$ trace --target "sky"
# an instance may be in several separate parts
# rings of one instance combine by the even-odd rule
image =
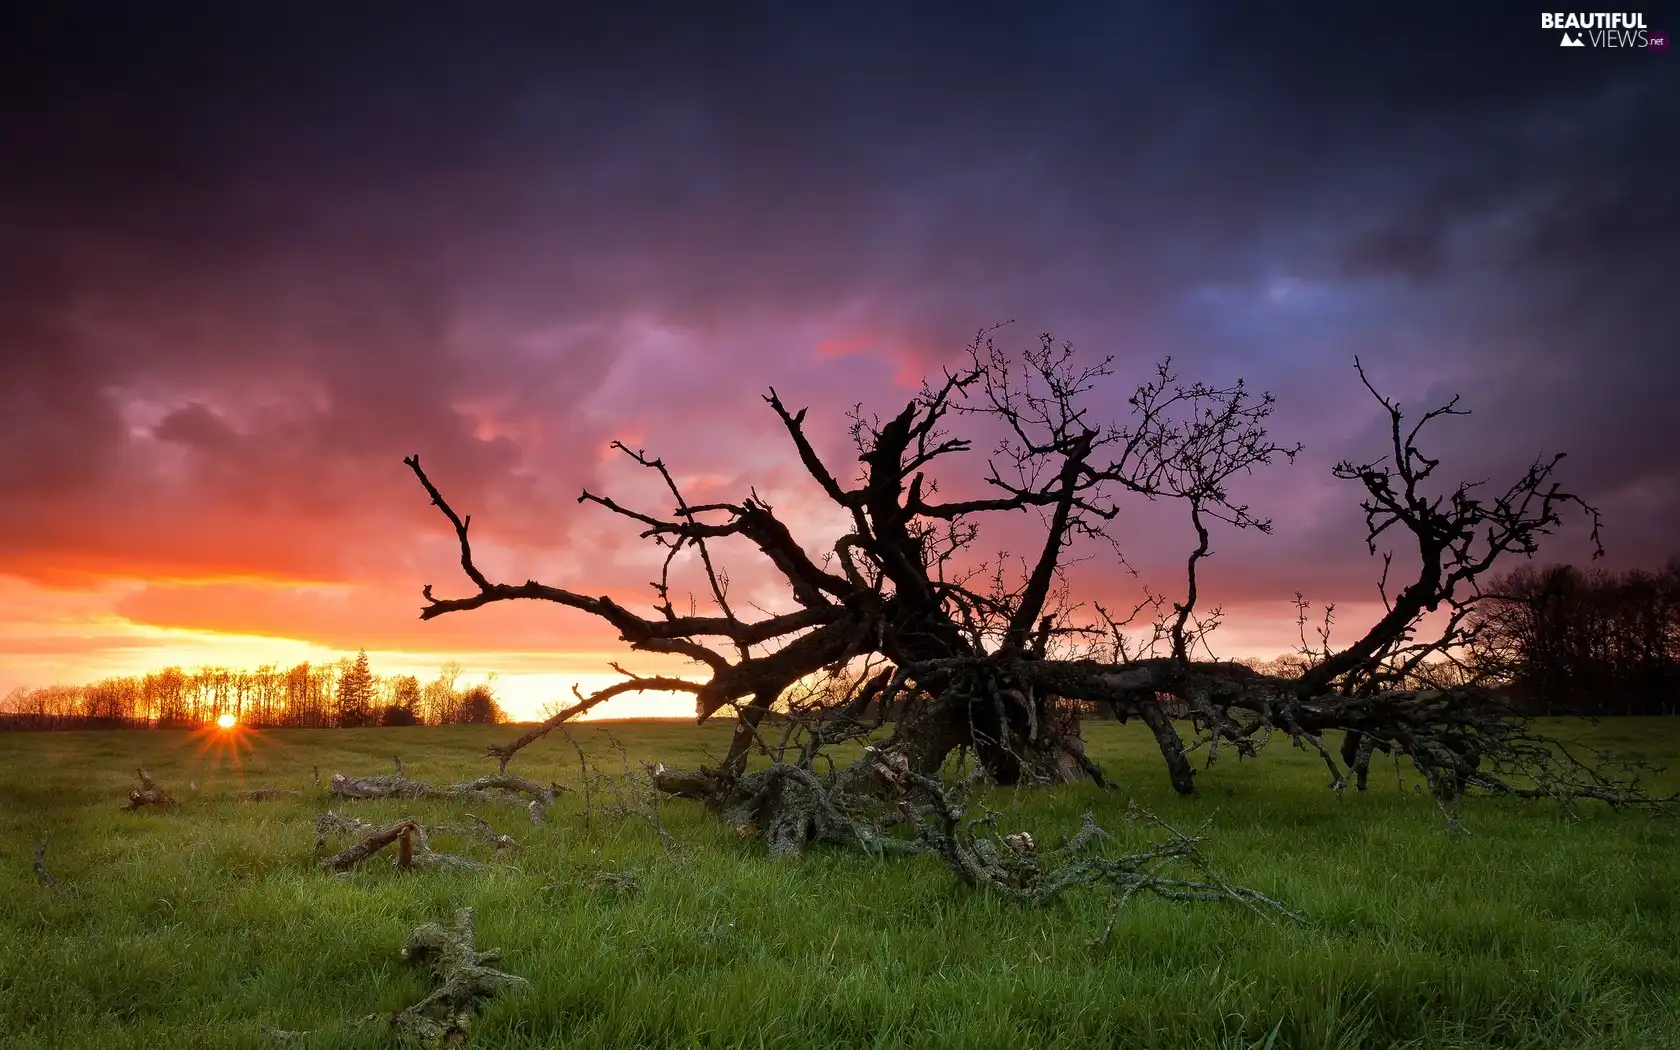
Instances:
[[[1118,419],[1132,387],[1169,354],[1183,376],[1275,392],[1274,434],[1306,449],[1243,488],[1275,534],[1217,537],[1203,588],[1226,612],[1221,655],[1275,655],[1295,639],[1293,593],[1336,603],[1350,633],[1378,599],[1355,496],[1328,473],[1336,459],[1380,455],[1385,418],[1357,382],[1355,354],[1384,392],[1419,410],[1459,393],[1472,416],[1444,421],[1435,444],[1453,478],[1510,478],[1538,451],[1568,451],[1563,480],[1604,509],[1608,565],[1655,566],[1680,553],[1680,55],[1653,49],[1564,48],[1531,11],[1511,5],[988,4],[463,5],[40,5],[0,20],[0,692],[183,665],[331,660],[365,647],[377,671],[427,674],[448,659],[496,682],[514,714],[611,679],[610,660],[653,671],[583,613],[523,602],[420,622],[420,586],[467,594],[452,533],[401,462],[414,452],[472,527],[485,571],[646,603],[658,556],[579,490],[658,500],[612,439],[663,455],[693,498],[738,499],[756,488],[821,551],[835,523],[759,396],[773,383],[836,464],[848,465],[847,410],[894,412],[984,326],[1022,347],[1046,331],[1116,365],[1096,403]],[[1074,569],[1078,596],[1116,602],[1139,586],[1178,587],[1189,533],[1179,518],[1145,506],[1117,530],[1136,579],[1096,555]],[[615,700],[609,714],[686,714],[688,699]],[[1571,526],[1542,551],[1548,561],[1585,561],[1585,534]],[[779,600],[747,557],[734,568],[737,592]],[[1649,30],[1680,27],[1680,7],[1644,12]]]

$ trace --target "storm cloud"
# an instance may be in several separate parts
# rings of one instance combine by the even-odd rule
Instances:
[[[247,631],[341,648],[503,644],[505,633],[413,623],[419,583],[453,584],[451,538],[399,461],[413,451],[474,520],[495,573],[645,596],[646,555],[577,490],[637,484],[605,450],[612,437],[664,454],[692,486],[736,498],[751,486],[818,525],[824,513],[758,397],[769,384],[810,412],[823,449],[846,456],[845,413],[855,403],[896,411],[920,376],[956,359],[977,328],[1015,318],[1001,337],[1025,343],[1045,329],[1118,362],[1112,409],[1168,354],[1188,378],[1245,380],[1279,395],[1274,431],[1307,451],[1255,484],[1254,503],[1279,521],[1277,536],[1224,539],[1207,575],[1214,594],[1285,622],[1296,587],[1333,601],[1371,598],[1373,575],[1352,496],[1328,478],[1332,461],[1381,453],[1381,418],[1352,370],[1357,354],[1381,387],[1415,409],[1460,393],[1475,415],[1440,428],[1438,444],[1457,477],[1509,477],[1540,450],[1568,450],[1567,481],[1606,509],[1612,562],[1653,565],[1676,553],[1680,474],[1674,455],[1680,321],[1680,81],[1670,54],[1560,48],[1530,14],[1412,6],[1388,10],[1086,4],[1050,5],[743,5],[724,15],[638,5],[517,7],[277,6],[266,12],[125,5],[98,12],[42,5],[0,31],[0,500],[0,573],[66,596],[130,580],[112,614],[138,624]],[[1171,521],[1144,513],[1125,546],[1134,563],[1168,587],[1184,541]],[[518,646],[596,647],[598,630],[550,616]],[[1111,567],[1090,567],[1093,590],[1130,585]],[[1572,532],[1549,554],[1578,561],[1587,550]],[[7,628],[17,648],[44,643],[21,620]]]

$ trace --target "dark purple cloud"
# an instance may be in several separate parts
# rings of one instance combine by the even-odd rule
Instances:
[[[36,10],[0,32],[0,137],[7,143],[0,237],[0,571],[59,583],[110,576],[338,580],[398,589],[450,576],[436,521],[398,461],[415,450],[476,521],[510,575],[552,570],[585,587],[641,588],[646,557],[571,497],[584,485],[637,489],[602,449],[616,435],[665,454],[696,488],[734,497],[753,484],[794,514],[822,515],[757,396],[770,384],[811,410],[821,447],[845,459],[844,412],[854,401],[893,411],[914,377],[953,359],[976,328],[1013,317],[1022,343],[1046,328],[1120,362],[1113,406],[1168,353],[1190,377],[1247,380],[1280,396],[1275,430],[1309,452],[1253,484],[1254,503],[1278,519],[1278,536],[1222,540],[1209,583],[1234,602],[1306,590],[1368,598],[1370,576],[1352,496],[1327,478],[1331,461],[1377,450],[1379,419],[1353,373],[1352,356],[1412,408],[1461,392],[1476,415],[1441,428],[1440,445],[1465,476],[1509,476],[1540,448],[1570,450],[1570,481],[1607,508],[1612,557],[1625,565],[1666,559],[1680,512],[1680,471],[1673,459],[1680,260],[1675,66],[1647,52],[1560,51],[1529,15],[1411,7],[1386,11],[1092,5],[917,7],[863,5],[739,8],[725,17],[644,8],[344,8]],[[1165,586],[1182,555],[1173,523],[1141,510],[1127,552]],[[129,602],[133,615],[203,626],[240,603],[164,591]],[[297,631],[338,619],[296,602]],[[262,606],[262,630],[278,631],[292,604]],[[1098,591],[1124,579],[1093,562],[1085,576]]]

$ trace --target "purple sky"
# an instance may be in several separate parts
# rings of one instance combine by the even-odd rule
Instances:
[[[758,396],[772,382],[844,464],[846,409],[897,410],[922,372],[955,360],[978,328],[1014,318],[1003,339],[1025,347],[1043,330],[1118,361],[1114,408],[1169,353],[1187,378],[1246,381],[1279,396],[1273,432],[1307,450],[1250,486],[1277,535],[1219,539],[1206,583],[1232,612],[1228,652],[1277,652],[1289,643],[1294,590],[1351,608],[1376,596],[1353,493],[1328,477],[1332,461],[1380,453],[1382,417],[1357,383],[1355,353],[1383,389],[1415,409],[1460,392],[1475,415],[1443,424],[1435,441],[1454,477],[1509,478],[1538,451],[1568,450],[1564,479],[1605,509],[1610,563],[1654,566],[1679,552],[1680,67],[1671,53],[1560,48],[1529,11],[1377,10],[1128,5],[773,5],[705,19],[644,6],[496,5],[499,15],[381,5],[184,9],[152,4],[37,11],[0,23],[0,643],[0,689],[202,660],[253,663],[372,649],[393,669],[450,658],[509,675],[604,673],[612,633],[562,609],[500,609],[418,623],[419,584],[462,591],[448,530],[399,461],[412,451],[476,525],[491,575],[643,597],[651,555],[577,490],[647,491],[604,447],[615,436],[664,455],[695,490],[738,499],[751,486],[817,529],[830,520]],[[1157,588],[1177,585],[1186,530],[1147,509],[1121,528],[1128,557]],[[1077,579],[1096,598],[1133,586],[1110,566],[1091,562]],[[1547,549],[1553,560],[1582,560],[1587,548],[1574,530]]]

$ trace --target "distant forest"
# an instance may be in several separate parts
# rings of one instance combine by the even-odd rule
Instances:
[[[1614,572],[1565,566],[1525,566],[1493,580],[1485,597],[1471,606],[1472,642],[1454,661],[1426,664],[1413,675],[1415,687],[1446,687],[1472,680],[1500,686],[1515,707],[1539,715],[1672,715],[1680,712],[1680,558],[1659,571]],[[499,723],[507,720],[489,685],[458,686],[462,668],[453,662],[424,684],[415,675],[373,675],[365,652],[334,663],[260,667],[252,671],[205,666],[189,672],[173,666],[148,675],[110,678],[87,685],[15,689],[0,701],[0,729],[136,728],[197,726],[231,713],[241,724],[262,727],[338,727]],[[1306,666],[1300,657],[1284,656],[1272,661],[1250,661],[1266,671],[1289,674]]]
[[[1493,579],[1466,612],[1468,644],[1449,659],[1424,663],[1407,677],[1412,688],[1444,688],[1472,682],[1498,688],[1513,706],[1528,714],[1606,716],[1680,714],[1680,557],[1658,571],[1638,570],[1619,572],[1563,566],[1542,567],[1526,565]],[[1291,655],[1255,665],[1261,670],[1288,675],[1304,670],[1307,661]]]
[[[489,685],[460,686],[461,665],[446,663],[435,678],[423,683],[414,675],[375,676],[365,652],[333,663],[301,663],[286,670],[269,664],[251,671],[207,666],[190,671],[172,666],[144,676],[113,677],[86,685],[15,689],[0,701],[0,729],[141,728],[193,727],[231,715],[242,725],[261,727],[339,727],[499,723],[507,720]]]
[[[1674,558],[1660,571],[1634,570],[1620,573],[1563,566],[1544,568],[1527,565],[1494,580],[1488,590],[1493,597],[1477,603],[1471,616],[1478,631],[1467,660],[1484,675],[1508,683],[1514,698],[1539,714],[1670,715],[1680,713],[1680,558]]]

